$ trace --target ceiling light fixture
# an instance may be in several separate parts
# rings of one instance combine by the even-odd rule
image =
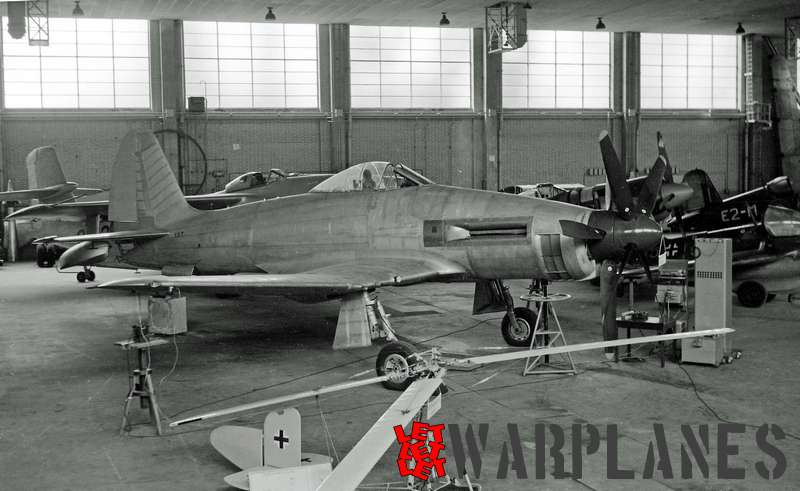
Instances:
[[[595,27],[598,30],[602,30],[606,28],[606,26],[603,22],[602,17],[598,17],[598,21]]]
[[[737,35],[741,35],[746,33],[746,31],[743,27],[741,22],[739,22],[735,32]]]
[[[74,16],[83,16],[84,12],[80,6],[80,2],[79,1],[75,1],[75,6],[72,12],[73,17]]]
[[[445,26],[450,24],[450,22],[448,18],[446,16],[446,12],[442,12],[442,17],[438,24],[441,26]]]
[[[265,20],[269,21],[273,21],[276,20],[276,17],[274,13],[273,12],[273,7],[268,7],[268,11],[265,16]]]

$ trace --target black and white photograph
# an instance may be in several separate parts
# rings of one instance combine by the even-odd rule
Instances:
[[[76,491],[402,491],[737,491],[800,490],[800,4],[795,0],[499,1],[443,0],[4,0],[0,10],[0,489]]]

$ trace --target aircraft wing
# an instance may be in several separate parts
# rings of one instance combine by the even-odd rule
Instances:
[[[168,236],[170,232],[139,230],[121,231],[104,233],[57,237],[45,237],[34,241],[34,244],[50,242],[70,243],[77,242],[103,242],[107,241],[112,242],[131,240],[136,240],[153,239]]]
[[[36,218],[40,219],[55,218],[67,215],[72,216],[82,215],[87,216],[108,215],[108,201],[83,201],[54,204],[38,204],[22,208],[7,216],[6,219]]]
[[[22,201],[34,199],[41,199],[52,195],[55,191],[51,188],[43,188],[41,189],[33,189],[12,191],[0,192],[0,201]]]
[[[384,286],[398,286],[457,277],[466,273],[462,266],[441,259],[415,258],[390,258],[373,257],[292,274],[275,274],[263,273],[226,275],[160,276],[136,277],[104,283],[98,288],[139,289],[177,288],[184,292],[225,292],[250,293],[266,295],[334,298],[348,293],[369,290]]]
[[[356,489],[396,439],[393,427],[399,425],[404,427],[412,421],[420,410],[442,383],[442,373],[431,378],[421,379],[412,383],[376,422],[317,489],[317,491],[335,491]]]
[[[73,192],[80,195],[84,196],[101,193],[105,191],[104,189],[96,188],[89,188],[77,187]]]

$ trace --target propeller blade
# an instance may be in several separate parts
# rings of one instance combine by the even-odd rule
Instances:
[[[619,278],[618,272],[619,267],[618,262],[611,260],[604,260],[601,265],[599,274],[600,280],[600,294],[601,316],[603,331],[603,339],[606,341],[617,339],[616,316],[617,299],[616,295]],[[613,349],[607,349],[605,353],[613,353]]]
[[[633,255],[634,251],[634,246],[629,244],[625,248],[625,252],[622,260],[619,264],[619,268],[617,270],[617,274],[620,275],[624,272],[625,266],[629,264],[630,260]]]
[[[646,179],[643,184],[638,197],[638,208],[645,214],[652,214],[655,207],[656,202],[659,197],[666,166],[663,156],[659,156],[650,171]]]
[[[664,181],[667,183],[674,183],[673,174],[671,164],[668,157],[665,144],[662,135],[659,130],[657,133],[657,138],[658,150],[659,156],[663,157],[666,164],[666,171],[664,177]]]
[[[602,240],[606,233],[605,231],[582,223],[570,220],[559,220],[563,235],[580,240]]]
[[[614,148],[610,137],[607,131],[603,130],[600,134],[599,141],[602,157],[611,193],[611,201],[622,218],[626,220],[630,219],[633,204],[631,192],[627,182],[625,169],[619,159]]]
[[[644,252],[640,250],[638,254],[639,259],[643,267],[649,282],[652,284],[653,280],[652,272],[648,263],[647,258]]]

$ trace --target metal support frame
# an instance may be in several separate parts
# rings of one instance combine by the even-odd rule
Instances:
[[[572,295],[555,293],[550,295],[547,290],[547,281],[542,281],[538,285],[534,284],[528,294],[520,297],[524,301],[536,303],[537,309],[537,316],[529,349],[531,354],[525,361],[522,375],[537,374],[578,374],[570,352],[561,354],[563,367],[552,365],[548,354],[537,354],[538,350],[568,345],[553,303],[570,299]],[[548,321],[552,315],[552,324]]]
[[[800,44],[798,40],[800,37],[800,16],[794,16],[792,17],[788,17],[784,19],[784,42],[785,40],[784,54],[787,59],[795,59],[800,58]]]
[[[485,25],[488,37],[487,50],[489,54],[511,51],[523,47],[527,41],[527,20],[526,3],[504,1],[485,8]]]
[[[26,0],[28,41],[30,46],[49,46],[49,0]]]

